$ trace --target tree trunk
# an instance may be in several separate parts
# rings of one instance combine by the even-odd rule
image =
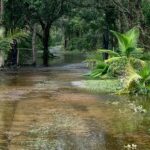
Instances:
[[[1,17],[0,20],[1,22],[3,20],[4,8],[3,0],[1,0],[0,3],[0,14],[1,12],[0,17]]]
[[[107,24],[105,27],[107,29],[104,30],[103,37],[103,48],[105,49],[109,49],[109,28]],[[104,60],[108,59],[108,53],[104,53],[103,56],[103,58]]]
[[[64,49],[66,50],[68,46],[68,37],[65,33],[64,38]]]
[[[32,40],[32,48],[33,60],[33,64],[35,67],[36,63],[36,25],[35,23],[33,27]]]
[[[48,66],[49,65],[48,60],[49,62],[49,44],[50,32],[49,34],[50,30],[50,25],[49,25],[45,26],[45,28],[43,30],[43,45],[44,49],[43,54],[43,64],[44,66]]]

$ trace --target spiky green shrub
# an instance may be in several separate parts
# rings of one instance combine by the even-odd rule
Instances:
[[[125,69],[128,62],[128,59],[124,56],[122,57],[113,57],[105,61],[108,65],[109,66],[107,72],[110,76],[117,77],[121,76],[125,74]]]
[[[132,66],[129,62],[125,67],[125,73],[120,80],[121,83],[122,81],[122,87],[123,87],[121,91],[118,92],[122,93],[136,93],[139,82],[139,81],[141,78],[141,77]]]
[[[100,62],[99,61],[99,65],[98,63],[95,68],[91,71],[90,76],[90,77],[95,78],[100,78],[101,76],[106,74],[108,70],[108,66],[109,67],[106,63]]]
[[[139,74],[141,77],[140,84],[144,89],[149,90],[150,90],[150,68],[149,64],[146,64],[144,68],[139,72]]]
[[[103,62],[103,63],[99,61],[102,65],[101,65],[97,63],[91,73],[92,77],[99,77],[105,74],[107,74],[110,78],[110,76],[119,78],[122,86],[122,90],[118,92],[121,93],[134,93],[145,94],[149,93],[150,89],[150,69],[149,65],[146,65],[146,62],[140,59],[143,54],[143,52],[142,48],[138,48],[139,30],[138,28],[134,28],[129,31],[123,34],[113,31],[111,31],[116,37],[118,41],[118,48],[116,53],[114,50],[106,50],[102,49],[98,50],[98,54],[107,53],[109,54],[109,58]],[[100,67],[103,66],[108,66],[106,67],[104,72],[104,67]]]
[[[125,33],[121,34],[121,33],[115,31],[111,31],[116,37],[118,41],[119,51],[120,55],[124,56],[129,57],[136,52],[137,53],[138,51],[138,53],[143,49],[139,48],[138,47],[138,42],[140,34],[139,29],[136,27],[134,27],[134,28]]]
[[[141,71],[146,64],[146,62],[140,59],[134,58],[135,57],[131,57],[129,60],[130,63],[133,68],[138,71]]]
[[[98,50],[98,53],[108,53],[109,55],[109,59],[104,62],[109,65],[108,70],[109,75],[116,77],[124,76],[125,72],[126,69],[125,69],[129,62],[134,69],[136,69],[141,70],[144,64],[144,61],[141,60],[140,57],[142,53],[143,53],[142,48],[138,48],[138,41],[140,33],[138,28],[136,27],[134,27],[134,28],[125,33],[122,34],[114,31],[111,31],[116,38],[117,38],[118,42],[118,49],[116,53],[114,50],[106,50],[102,49]]]
[[[122,93],[141,94],[149,94],[150,92],[150,68],[148,64],[145,64],[145,65],[140,71],[134,70],[130,63],[129,65],[126,69],[127,74],[126,75],[122,80],[123,84],[123,89],[119,92]]]
[[[133,28],[127,32],[125,33],[120,33],[115,31],[111,31],[111,33],[117,38],[118,44],[118,48],[116,53],[114,50],[107,50],[103,49],[97,50],[101,53],[108,53],[110,57],[121,56],[131,57],[135,57],[137,58],[142,52],[143,54],[143,50],[142,48],[138,48],[138,42],[140,34],[139,28],[135,27]]]
[[[88,65],[88,67],[92,70],[87,74],[85,74],[92,78],[99,78],[103,75],[107,73],[108,68],[108,64],[106,64],[103,60],[102,62],[102,57],[99,53],[95,52],[97,53],[93,53],[87,56],[87,59],[85,61]]]

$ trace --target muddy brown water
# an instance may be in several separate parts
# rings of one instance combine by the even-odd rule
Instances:
[[[131,97],[127,96],[120,96],[103,93],[96,94],[73,87],[71,83],[73,81],[79,81],[85,78],[81,75],[88,71],[83,63],[73,63],[64,65],[46,68],[21,68],[17,71],[6,71],[0,74],[0,146],[0,150],[125,150],[124,146],[128,144],[136,144],[138,150],[150,150],[150,109],[150,99],[145,97],[139,97],[135,96]],[[132,104],[138,106],[142,106],[146,111],[146,113],[135,112],[130,106]]]

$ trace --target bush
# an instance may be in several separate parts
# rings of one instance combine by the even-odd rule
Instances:
[[[71,40],[68,45],[68,48],[67,49],[71,51],[76,50],[81,50],[88,49],[88,44],[84,38],[75,38],[71,39]]]

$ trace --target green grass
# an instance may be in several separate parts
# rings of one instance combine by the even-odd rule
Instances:
[[[88,80],[84,81],[84,86],[85,84],[84,88],[90,91],[98,93],[100,92],[113,93],[114,93],[121,89],[121,85],[119,81],[120,80],[112,79],[114,80],[109,79],[107,80]]]

